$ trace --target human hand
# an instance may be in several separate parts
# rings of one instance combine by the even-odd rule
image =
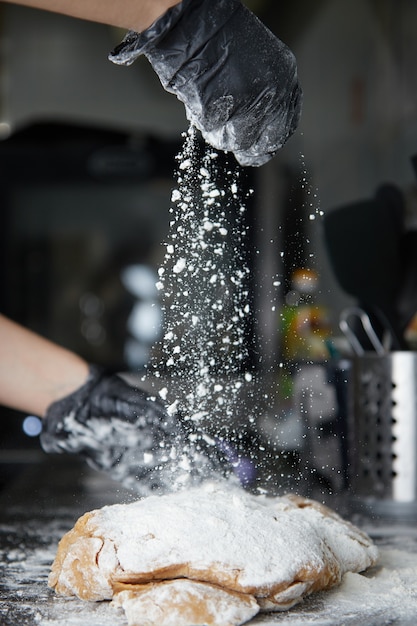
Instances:
[[[215,148],[232,152],[241,165],[259,166],[268,161],[295,131],[300,117],[302,95],[298,80],[295,59],[291,51],[274,35],[238,0],[184,0],[169,10],[143,33],[129,32],[122,43],[108,57],[117,64],[130,65],[143,53],[148,58],[166,90],[173,93],[184,103],[188,120],[200,130],[207,142]]]
[[[234,470],[238,465],[213,438],[195,431],[191,423],[183,421],[179,416],[167,411],[163,404],[146,391],[134,388],[117,375],[109,375],[96,366],[90,366],[90,374],[86,383],[72,394],[54,403],[48,408],[44,420],[44,428],[40,438],[43,449],[49,453],[69,453],[81,455],[95,469],[105,472],[118,482],[144,496],[156,491],[169,492],[207,480],[221,480],[234,475]]]

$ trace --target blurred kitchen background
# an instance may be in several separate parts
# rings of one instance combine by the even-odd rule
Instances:
[[[145,57],[128,68],[112,65],[106,56],[125,34],[117,29],[0,2],[0,310],[19,322],[68,347],[92,361],[130,372],[141,372],[161,331],[160,296],[155,287],[157,269],[163,259],[176,161],[188,125],[181,103],[164,91]],[[257,374],[278,372],[277,413],[285,411],[294,390],[291,367],[281,367],[285,360],[312,366],[317,400],[312,418],[331,424],[339,415],[336,388],[328,386],[328,372],[314,366],[349,355],[349,347],[339,328],[339,317],[347,307],[363,303],[363,284],[357,294],[350,288],[349,267],[356,276],[355,257],[359,246],[355,229],[343,227],[339,259],[326,240],[338,226],[326,218],[340,208],[360,205],[359,216],[365,218],[369,258],[378,247],[381,225],[372,212],[381,201],[391,219],[393,211],[401,215],[401,232],[417,230],[416,177],[411,158],[417,153],[417,3],[410,0],[310,0],[247,0],[246,4],[295,52],[304,96],[303,116],[297,133],[269,164],[247,173],[246,185],[255,190],[248,207],[251,243],[251,292],[254,314],[248,325],[248,341],[263,358],[250,364]],[[22,414],[0,409],[0,481],[5,482],[20,464],[37,455],[39,446]],[[292,342],[291,316],[300,299],[310,304],[315,298],[318,345]],[[400,239],[390,240],[396,233],[388,226],[381,240],[395,255]],[[378,280],[380,269],[374,255],[369,281]],[[263,428],[274,430],[268,415]]]

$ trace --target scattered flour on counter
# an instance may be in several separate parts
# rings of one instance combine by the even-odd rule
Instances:
[[[415,544],[410,552],[385,547],[379,549],[379,560],[377,565],[363,574],[349,572],[345,574],[340,586],[311,598],[285,616],[264,616],[256,618],[252,623],[265,626],[288,625],[294,626],[312,624],[319,626],[342,626],[351,624],[367,626],[382,626],[390,624],[398,624],[398,626],[415,626],[417,613],[417,556]]]
[[[415,626],[417,611],[417,553],[381,548],[380,553],[380,565],[370,570],[366,575],[351,573],[346,573],[340,586],[332,590],[315,594],[286,613],[262,614],[247,622],[247,626],[305,626],[309,625],[322,626],[347,626],[351,624],[367,626],[382,626],[390,624],[401,626]],[[122,610],[117,610],[107,603],[87,603],[75,598],[71,599],[55,597],[48,599],[41,592],[30,626],[62,626],[65,614],[65,626],[126,626],[127,622]],[[25,580],[33,579],[33,565],[36,555],[31,555],[27,563],[20,563],[19,585]],[[42,572],[43,586],[50,566],[42,560],[41,564],[36,566],[36,572]],[[15,625],[6,621],[7,626]]]
[[[391,540],[379,538],[378,543],[382,542],[378,565],[364,574],[346,573],[340,586],[328,591],[315,594],[287,612],[260,615],[251,620],[247,625],[260,626],[347,626],[351,625],[378,626],[393,624],[400,626],[415,626],[417,611],[417,536],[415,532],[406,534],[390,529],[392,536]],[[65,517],[66,522],[48,523],[46,536],[42,535],[45,546],[31,548],[32,540],[21,546],[18,541],[11,550],[0,550],[0,623],[5,626],[63,626],[114,626],[128,626],[122,609],[115,610],[108,602],[97,603],[59,597],[46,587],[46,581],[55,552],[57,538],[62,536],[62,532],[71,526]],[[2,533],[11,534],[16,532],[15,525],[8,526],[2,525]]]

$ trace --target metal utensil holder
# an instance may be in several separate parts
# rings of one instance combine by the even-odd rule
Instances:
[[[349,484],[352,503],[375,514],[399,517],[414,517],[417,521],[417,352],[397,351],[382,355],[371,352],[355,358],[352,364],[350,386],[351,393],[347,432],[347,457]]]

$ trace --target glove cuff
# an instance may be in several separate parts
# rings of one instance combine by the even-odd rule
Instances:
[[[140,33],[133,31],[129,31],[119,45],[109,54],[109,58],[113,63],[126,66],[130,65],[140,56],[146,53],[148,49],[159,43],[164,37],[176,24],[185,10],[194,0],[184,0],[169,9],[147,29]]]
[[[216,32],[230,17],[236,10],[242,6],[241,0],[184,0],[169,9],[147,29],[140,33],[129,31],[123,40],[109,55],[109,60],[116,64],[130,66],[140,55],[151,53],[155,48],[174,28],[182,19],[187,19],[194,28],[182,28],[180,39],[183,43],[183,49],[191,49],[193,45],[194,33],[192,32],[198,23],[204,23],[204,30],[210,33]],[[178,40],[174,49],[178,46]]]
[[[43,430],[40,436],[40,443],[45,452],[61,452],[59,444],[59,437],[57,438],[57,433],[64,435],[65,428],[63,418],[71,413],[80,423],[85,423],[89,416],[85,408],[86,402],[92,391],[102,379],[105,374],[105,370],[95,365],[89,365],[89,374],[84,384],[73,392],[65,397],[54,402],[47,408],[43,421]]]
[[[88,376],[84,384],[69,395],[52,403],[48,408],[45,414],[45,419],[50,420],[55,414],[63,415],[75,410],[78,419],[83,412],[82,409],[86,399],[88,399],[93,389],[101,380],[106,373],[104,369],[96,365],[91,365],[90,363]]]

